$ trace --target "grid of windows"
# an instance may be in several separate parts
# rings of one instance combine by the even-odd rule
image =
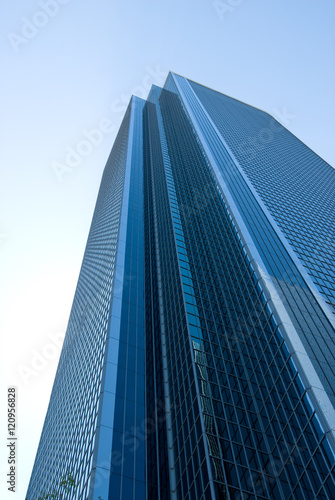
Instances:
[[[200,399],[196,385],[196,377],[193,359],[191,342],[188,334],[186,312],[183,299],[183,290],[180,278],[171,211],[170,199],[171,182],[167,182],[167,176],[165,168],[169,167],[167,152],[163,149],[162,153],[164,161],[158,161],[152,164],[155,174],[154,194],[156,202],[155,210],[158,252],[160,261],[160,267],[162,314],[164,320],[166,359],[168,382],[168,398],[170,402],[171,414],[171,427],[167,429],[172,447],[169,457],[170,474],[173,474],[173,493],[179,498],[193,498],[188,496],[187,489],[190,485],[190,496],[194,493],[195,489],[210,498],[209,472],[205,454],[205,443],[201,421]]]
[[[158,99],[154,88],[149,95],[144,115],[144,164],[145,222],[145,243],[146,253],[145,274],[146,330],[146,385],[147,391],[146,398],[147,416],[150,427],[147,437],[146,445],[147,451],[147,498],[170,499],[168,453],[167,426],[166,412],[168,409],[166,405],[166,392],[168,392],[164,387],[164,375],[165,369],[163,365],[164,353],[164,323],[161,317],[161,308],[159,284],[159,270],[158,265],[159,257],[156,250],[156,244],[158,240],[156,212],[156,198],[154,190],[155,182],[155,174],[158,164],[162,169],[163,161],[155,105],[150,101]]]
[[[177,195],[176,200],[180,207],[181,227],[175,230],[176,243],[183,251],[178,250],[180,273],[191,280],[192,286],[184,290],[185,307],[196,361],[202,409],[215,487],[218,495],[225,495],[227,485],[231,498],[272,498],[330,498],[333,486],[331,470],[334,466],[334,457],[290,355],[224,203],[219,193],[209,166],[179,101],[175,94],[163,91],[160,99],[171,161],[174,183]],[[188,481],[180,479],[180,498],[198,498],[192,485],[194,474],[188,473]],[[198,202],[197,193],[203,194]],[[173,198],[170,199],[173,214]]]
[[[144,101],[134,98],[133,109],[136,133],[134,135],[130,162],[131,166],[131,172],[129,186],[129,197],[126,244],[119,344],[119,351],[117,361],[117,378],[113,427],[113,444],[112,448],[109,491],[112,498],[122,500],[136,500],[145,498],[145,392],[144,311],[144,239],[143,216],[143,185],[142,116]]]
[[[28,492],[27,500],[59,488],[60,477],[69,469],[77,482],[68,500],[176,500],[243,499],[328,500],[333,498],[335,457],[330,415],[325,415],[295,350],[283,316],[284,312],[318,374],[321,394],[334,404],[335,333],[322,301],[317,301],[298,264],[299,258],[330,306],[334,305],[334,171],[267,114],[171,73],[163,89],[153,86],[146,102],[133,96],[104,171],[68,327]],[[262,268],[271,277],[272,290],[262,275]],[[275,223],[286,237],[285,243]],[[288,243],[298,258],[293,257]]]
[[[316,300],[270,222],[235,163],[225,143],[214,129],[187,81],[179,77],[180,85],[192,110],[194,111],[199,127],[203,131],[206,143],[219,167],[221,174],[252,237],[253,241],[280,296],[307,352],[330,400],[335,406],[335,398],[333,381],[335,376],[335,346],[334,329]],[[212,107],[208,110],[214,113],[213,108],[214,95],[222,95],[200,86],[203,90],[203,94],[207,90],[212,98]],[[256,116],[262,115],[261,111],[255,110]],[[221,112],[220,116],[225,114]]]
[[[113,487],[114,498],[143,498],[145,493],[145,454],[143,438],[135,430],[143,424],[145,416],[144,379],[144,362],[143,239],[142,134],[141,127],[144,101],[134,98],[127,111],[106,166],[103,176],[81,269],[68,327],[27,495],[28,499],[35,499],[42,493],[51,493],[54,489],[60,491],[60,480],[69,469],[76,484],[70,499],[83,500],[102,493],[104,498]],[[119,308],[121,317],[116,330],[112,319],[121,293],[122,301]],[[127,234],[121,238],[122,212],[126,214]],[[131,177],[127,179],[127,164],[131,164]],[[122,261],[122,267],[117,265]]]
[[[41,493],[59,489],[60,480],[67,470],[71,471],[77,485],[75,499],[84,500],[88,496],[98,414],[98,405],[101,383],[103,363],[113,280],[124,179],[130,112],[128,108],[104,172],[81,269],[67,330],[44,425],[27,495],[28,499],[37,497]]]
[[[335,170],[307,147],[272,117],[267,114],[217,92],[212,91],[193,82],[189,82],[223,136],[229,147],[273,217],[311,276],[315,285],[335,314],[335,273],[334,269],[335,255]]]

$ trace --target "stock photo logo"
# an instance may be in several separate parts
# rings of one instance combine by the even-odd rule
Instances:
[[[271,117],[268,126],[264,127],[258,131],[257,135],[250,135],[246,140],[241,142],[238,147],[237,152],[239,156],[243,157],[244,160],[255,160],[258,154],[272,143],[278,133],[279,135],[284,129],[277,122],[287,128],[296,117],[296,115],[288,112],[286,105],[281,110],[273,109],[272,114],[274,118]]]
[[[225,18],[227,14],[231,13],[239,6],[245,1],[243,0],[228,0],[224,1],[220,0],[214,0],[212,3],[213,7],[221,21]]]
[[[166,76],[166,71],[162,71],[158,65],[154,68],[149,66],[145,67],[146,73],[142,80],[141,85],[134,86],[129,94],[122,94],[119,98],[114,100],[111,104],[110,109],[113,114],[114,122],[108,117],[102,118],[97,126],[89,130],[85,129],[81,131],[82,138],[73,146],[67,146],[65,152],[64,161],[53,161],[51,167],[59,182],[62,183],[65,175],[71,173],[82,163],[84,159],[90,156],[103,141],[105,137],[115,131],[118,120],[126,110],[130,99],[132,95],[136,95],[141,98],[145,98],[152,84],[160,86],[164,83]]]
[[[0,245],[6,241],[8,237],[8,234],[6,233],[0,233]]]
[[[57,16],[62,11],[62,7],[70,3],[72,0],[41,0],[38,2],[40,9],[36,10],[31,17],[21,17],[21,26],[19,32],[12,31],[7,33],[7,38],[14,52],[17,53],[33,39],[39,34],[40,30],[46,27],[51,20]]]
[[[17,371],[25,386],[27,386],[41,374],[46,371],[51,362],[58,358],[60,353],[65,336],[65,332],[59,332],[55,334],[50,332],[48,335],[49,342],[38,349],[34,348],[30,349],[30,359],[24,363],[17,366]]]

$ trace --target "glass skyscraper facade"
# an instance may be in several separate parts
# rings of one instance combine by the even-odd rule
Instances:
[[[146,101],[132,97],[104,172],[55,381],[26,499],[37,500],[39,494],[62,490],[61,479],[69,470],[76,484],[65,492],[64,498],[76,500],[291,499],[335,499],[335,170],[268,114],[170,72],[163,89],[153,86]]]

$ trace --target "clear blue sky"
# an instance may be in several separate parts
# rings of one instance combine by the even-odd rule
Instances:
[[[60,350],[52,336],[65,331],[103,168],[122,117],[124,105],[131,93],[144,97],[151,83],[161,84],[170,70],[272,113],[276,111],[292,114],[287,127],[329,163],[335,165],[334,133],[335,129],[335,4],[333,0],[223,0],[215,3],[209,0],[134,1],[94,0],[19,0],[8,2],[2,1],[0,50],[2,58],[1,127],[4,139],[1,151],[0,271],[1,365],[2,375],[1,402],[1,430],[4,444],[6,424],[5,396],[8,385],[17,385],[19,395],[18,420],[18,493],[9,495],[4,481],[7,470],[5,445],[1,446],[1,498],[24,498],[49,398]],[[105,130],[94,137],[96,144],[85,150],[85,135],[98,127]],[[54,170],[58,161],[69,168],[60,181]],[[82,152],[73,159],[66,158],[73,149]]]

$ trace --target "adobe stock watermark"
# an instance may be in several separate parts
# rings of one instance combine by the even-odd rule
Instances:
[[[90,156],[95,149],[103,142],[105,135],[111,134],[115,130],[115,126],[110,119],[104,117],[99,123],[97,127],[89,130],[81,130],[82,139],[74,146],[67,146],[64,161],[62,162],[54,161],[52,164],[52,168],[58,180],[62,183],[65,174],[72,173],[82,162],[86,157]]]
[[[56,334],[50,333],[48,334],[49,342],[40,349],[38,350],[34,348],[30,350],[31,357],[28,364],[20,364],[17,366],[17,370],[25,386],[28,386],[32,379],[36,378],[41,372],[45,371],[49,364],[49,362],[59,357],[65,335],[64,331]]]
[[[40,9],[36,10],[30,19],[26,17],[21,18],[22,23],[20,32],[18,33],[12,31],[7,33],[7,37],[14,52],[18,53],[21,47],[26,45],[37,36],[41,29],[47,25],[51,19],[55,18],[61,10],[62,6],[69,4],[71,0],[40,0],[38,3]]]
[[[6,233],[0,233],[0,246],[3,242],[4,244],[5,239],[6,241],[8,237],[8,234]]]
[[[152,417],[145,418],[140,424],[135,427],[133,426],[127,431],[123,432],[119,438],[119,442],[113,443],[113,451],[111,450],[108,460],[93,464],[92,480],[90,485],[90,489],[92,492],[93,487],[98,487],[102,485],[104,481],[108,481],[111,473],[120,473],[120,469],[122,465],[129,458],[133,459],[133,455],[139,447],[141,443],[146,441],[151,434],[155,432],[158,424],[166,421],[166,410],[164,401],[157,400],[157,405]],[[176,411],[178,406],[174,404],[170,409]]]
[[[211,184],[207,184],[201,189],[197,187],[191,187],[192,194],[190,197],[189,203],[180,203],[179,208],[180,214],[187,223],[192,217],[201,215],[201,212],[206,210],[206,209],[212,202],[215,197],[215,193],[214,188]]]
[[[118,294],[122,293],[125,289],[131,286],[131,282],[138,276],[134,273],[135,274],[124,272],[124,268],[121,268],[117,267],[115,272],[113,293]],[[136,284],[133,285],[136,286]]]
[[[272,110],[273,117],[270,117],[268,125],[260,129],[257,134],[248,136],[246,140],[242,141],[237,148],[237,152],[239,156],[248,161],[256,159],[258,154],[272,143],[276,136],[285,130],[281,125],[287,127],[297,115],[288,112],[288,111],[285,105],[282,110],[274,109]]]
[[[110,117],[105,117],[100,120],[97,126],[89,130],[86,129],[81,131],[81,138],[76,145],[66,147],[65,155],[63,161],[54,161],[51,166],[59,182],[62,183],[65,175],[71,173],[82,163],[84,159],[91,155],[102,143],[105,137],[113,132],[116,128],[117,114],[119,118],[126,110],[132,94],[145,99],[152,84],[160,86],[164,83],[167,71],[162,71],[157,64],[154,69],[149,66],[145,67],[146,73],[142,80],[142,84],[134,87],[130,94],[122,94],[119,99],[114,100],[111,105],[110,109],[115,119],[114,122]]]
[[[224,0],[226,1],[219,0],[215,0],[211,3],[221,21],[226,17],[226,15],[232,12],[245,1],[243,0]]]
[[[324,251],[331,255],[335,253],[335,232],[333,229],[332,234],[328,234],[318,246],[314,245],[313,246],[310,251],[310,255],[316,260],[318,261],[318,260],[322,259],[322,255]]]
[[[91,482],[91,489],[93,486],[97,487],[101,486],[103,482],[108,480],[112,472],[119,473],[122,466],[129,456],[133,458],[134,454],[140,445],[140,443],[146,441],[149,435],[155,431],[155,424],[152,419],[145,419],[139,426],[131,428],[130,432],[125,432],[121,435],[118,443],[115,444],[119,447],[111,451],[109,460],[96,464],[92,465],[96,467],[92,473],[92,480],[94,477],[94,481]]]
[[[293,445],[286,442],[280,450],[281,458],[274,459],[272,456],[267,466],[259,472],[252,472],[247,482],[251,491],[254,487],[256,495],[267,496],[267,486],[271,487],[276,481],[286,464],[293,464],[298,462],[301,455],[305,449],[297,445]],[[238,500],[243,500],[249,498],[250,495],[242,492],[237,496]]]

